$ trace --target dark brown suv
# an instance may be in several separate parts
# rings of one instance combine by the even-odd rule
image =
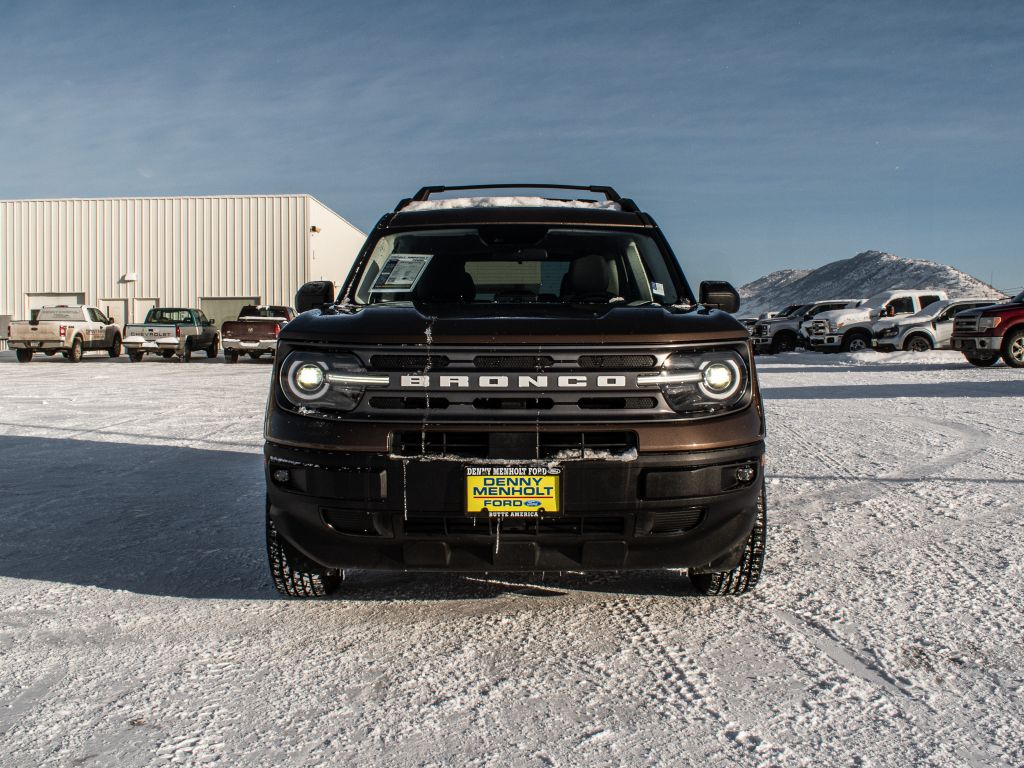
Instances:
[[[452,571],[585,571],[668,568],[685,569],[701,594],[739,594],[752,588],[760,577],[765,547],[764,418],[747,330],[727,313],[738,309],[739,297],[728,283],[702,283],[696,299],[655,220],[607,187],[530,185],[529,190],[571,190],[570,198],[467,196],[468,191],[520,187],[428,187],[402,203],[375,226],[338,296],[331,283],[309,283],[295,297],[300,315],[281,331],[266,422],[267,545],[276,588],[290,596],[321,596],[337,589],[344,569]]]

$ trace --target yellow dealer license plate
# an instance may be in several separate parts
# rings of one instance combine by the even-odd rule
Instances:
[[[467,513],[494,516],[538,516],[542,514],[558,514],[561,510],[560,481],[561,471],[559,467],[525,465],[521,466],[475,466],[466,468],[466,483]]]

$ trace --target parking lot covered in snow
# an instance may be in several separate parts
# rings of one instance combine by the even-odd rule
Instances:
[[[1024,479],[1024,378],[1017,369],[972,369],[956,353],[834,355],[787,354],[760,361],[769,425],[769,536],[766,572],[755,594],[740,598],[698,598],[679,574],[488,576],[350,573],[337,599],[294,603],[277,597],[267,571],[263,546],[262,420],[271,365],[199,360],[187,365],[160,360],[138,364],[89,356],[76,366],[56,357],[21,365],[6,351],[0,354],[0,720],[3,765],[150,765],[165,762],[237,765],[825,765],[1018,765],[1024,762],[1020,725],[1024,720],[1024,538],[1020,537]]]

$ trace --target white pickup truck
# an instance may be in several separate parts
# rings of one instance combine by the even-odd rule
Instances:
[[[18,361],[24,363],[30,362],[37,351],[49,356],[60,353],[71,362],[79,362],[86,350],[105,350],[111,358],[119,357],[122,350],[122,338],[120,329],[101,311],[95,307],[82,305],[59,305],[42,307],[33,320],[15,321],[9,325],[9,346],[16,351]]]
[[[991,305],[994,300],[983,298],[964,298],[934,302],[915,314],[897,321],[885,318],[875,322],[872,327],[873,337],[872,344],[878,351],[887,352],[902,350],[918,352],[934,349],[950,349],[954,318],[959,312]]]
[[[874,295],[856,307],[820,313],[809,325],[808,346],[813,350],[855,352],[871,349],[873,323],[883,318],[903,317],[915,314],[928,305],[948,298],[945,292],[932,290],[892,290]]]
[[[816,316],[825,312],[857,306],[859,299],[836,299],[825,301],[820,301],[800,306],[784,315],[756,321],[752,331],[752,343],[757,354],[775,354],[781,352],[791,352],[804,345],[806,341],[802,328]]]

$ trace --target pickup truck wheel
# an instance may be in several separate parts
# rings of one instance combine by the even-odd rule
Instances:
[[[1009,366],[1017,368],[1024,368],[1024,327],[1011,332],[1006,339],[1002,355],[1004,362]]]
[[[266,522],[266,539],[269,564],[275,587],[280,593],[289,597],[308,598],[327,596],[337,590],[341,580],[339,573],[335,571],[324,569],[300,556],[280,537],[269,515],[269,500]]]
[[[174,354],[174,352],[170,350],[165,350],[160,353],[162,357],[166,359],[170,359]]]
[[[144,353],[141,351],[128,351],[128,357],[130,362],[134,363],[141,362],[144,357]]]
[[[226,362],[232,364],[237,363],[239,358],[239,353],[235,350],[225,350],[224,355]]]
[[[180,355],[178,361],[182,363],[187,363],[191,361],[192,353],[191,339],[186,339],[184,345],[183,350]]]
[[[117,358],[121,356],[122,350],[122,341],[120,336],[115,336],[112,346],[108,350],[109,357],[113,358]]]
[[[904,344],[904,350],[914,352],[923,352],[930,351],[933,347],[930,338],[922,334],[915,334],[908,338]]]
[[[765,558],[766,532],[766,496],[763,484],[758,499],[757,517],[753,528],[746,544],[739,564],[730,571],[724,572],[700,574],[690,573],[689,578],[696,591],[703,595],[738,595],[751,591],[757,584],[760,578]]]
[[[867,334],[860,332],[853,332],[843,336],[842,347],[842,351],[847,352],[860,352],[870,349],[870,338]]]
[[[216,358],[219,353],[219,342],[216,338],[211,345],[206,349],[206,353],[208,358]]]
[[[16,349],[16,356],[19,363],[27,363],[31,361],[33,356],[33,351],[29,349]]]
[[[79,362],[82,358],[83,352],[83,344],[81,338],[76,337],[73,341],[70,349],[67,354],[67,358],[70,362],[75,363]]]
[[[972,365],[978,367],[989,367],[996,363],[999,358],[998,355],[984,356],[970,356],[965,354],[965,359]]]
[[[774,354],[785,352],[793,352],[796,348],[796,336],[790,333],[779,333],[773,340],[771,346],[771,353]]]
[[[248,355],[252,360],[259,360],[260,356],[261,356],[259,352],[249,352]]]

